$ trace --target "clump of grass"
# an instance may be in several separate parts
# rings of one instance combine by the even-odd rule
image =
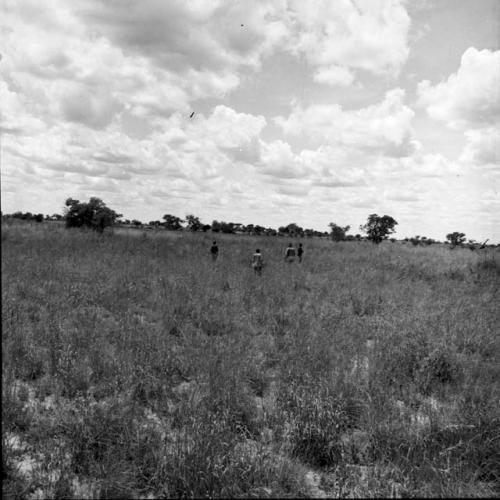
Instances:
[[[336,393],[326,381],[307,384],[308,385],[290,384],[280,395],[279,400],[281,412],[279,418],[288,424],[282,430],[284,437],[288,440],[292,456],[298,457],[307,463],[314,466],[333,466],[340,462],[342,455],[341,435],[347,430],[355,426],[360,416],[358,411],[352,411],[354,407],[352,399],[348,395]]]
[[[462,368],[456,355],[444,346],[438,346],[433,349],[426,357],[421,360],[416,377],[419,390],[424,394],[430,394],[436,386],[448,384],[455,384],[460,380],[462,373]]]

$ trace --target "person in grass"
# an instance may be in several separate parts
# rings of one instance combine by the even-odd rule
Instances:
[[[263,258],[260,249],[256,249],[256,250],[252,257],[252,266],[254,270],[254,274],[261,275],[263,266]]]
[[[302,257],[304,252],[302,245],[302,243],[299,243],[299,246],[297,250],[297,254],[299,263],[303,262],[302,261]]]
[[[211,257],[212,257],[212,261],[216,261],[218,257],[218,254],[219,250],[215,240],[213,243],[210,249]]]
[[[291,263],[295,261],[296,251],[295,247],[294,249],[292,242],[291,244],[290,242],[286,250],[285,257],[285,261],[289,263]]]

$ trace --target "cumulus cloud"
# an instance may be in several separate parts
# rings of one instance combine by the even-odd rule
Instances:
[[[403,156],[413,153],[415,146],[413,142],[411,122],[414,115],[414,111],[404,104],[405,92],[401,89],[395,89],[386,93],[384,100],[379,103],[356,110],[349,110],[345,111],[338,105],[314,105],[304,108],[296,106],[287,118],[277,117],[275,121],[287,135],[294,136],[302,135],[307,138],[312,146],[333,145],[379,152],[391,156]]]
[[[433,85],[427,79],[418,84],[419,105],[425,107],[429,116],[437,120],[443,121],[451,128],[462,130],[469,127],[478,128],[498,124],[500,120],[500,62],[500,51],[480,50],[471,47],[465,51],[461,59],[461,65],[457,72],[450,75],[447,80]]]
[[[489,165],[500,168],[500,127],[488,127],[481,129],[472,129],[465,132],[466,142],[464,149],[460,158],[462,162],[478,165]]]
[[[276,178],[291,179],[303,178],[307,176],[309,171],[305,166],[301,158],[292,151],[290,144],[281,140],[277,140],[270,143],[263,142],[261,148],[261,160],[259,166],[259,173]]]
[[[397,75],[406,61],[409,53],[407,41],[410,24],[410,20],[403,1],[393,0],[381,0],[374,2],[369,0],[333,2],[328,0],[289,0],[287,14],[289,19],[290,33],[287,46],[293,53],[304,55],[310,64],[317,68],[315,79],[323,83],[330,83],[335,85],[344,84],[353,76],[349,69],[368,71],[375,74]]]
[[[427,80],[420,83],[418,87],[419,105],[424,107],[431,118],[444,122],[449,128],[464,131],[465,143],[460,159],[461,162],[468,163],[479,166],[484,165],[498,165],[500,158],[500,51],[480,50],[471,47],[463,53],[458,71],[450,75],[447,80],[433,85]]]
[[[237,65],[256,67],[260,65],[262,56],[274,47],[286,33],[286,29],[278,18],[280,6],[275,7],[272,3],[265,4],[251,0],[229,2],[215,1],[182,1],[164,2],[160,0],[146,0],[140,3],[79,2],[75,10],[78,15],[102,34],[117,44],[137,54],[146,54],[164,68],[173,69],[177,72],[197,68],[212,70],[220,70]]]
[[[316,82],[321,83],[345,87],[350,85],[354,82],[355,78],[352,72],[347,68],[336,65],[333,65],[325,67],[321,67],[317,69],[313,76],[313,78]]]

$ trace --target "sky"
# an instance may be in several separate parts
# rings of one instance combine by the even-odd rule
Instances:
[[[398,222],[396,238],[419,235],[443,240],[449,232],[459,231],[478,241],[500,242],[500,2],[496,0],[99,0],[2,0],[0,10],[0,163],[2,212],[62,213],[68,197],[85,201],[95,195],[127,219],[160,220],[164,214],[198,216],[204,224],[219,220],[277,228],[294,222],[305,228],[327,230],[330,222],[349,227],[354,235],[370,214],[390,215]]]

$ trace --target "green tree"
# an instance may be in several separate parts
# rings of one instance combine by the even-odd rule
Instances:
[[[455,232],[447,234],[446,237],[447,241],[454,247],[456,246],[460,246],[465,242],[466,238],[464,233],[459,232],[455,231]]]
[[[295,223],[290,223],[285,228],[281,228],[279,229],[284,229],[283,233],[284,232],[289,236],[295,237],[298,236],[302,236],[304,235],[304,231],[302,227]]]
[[[164,223],[165,228],[168,230],[178,230],[182,229],[182,223],[185,221],[180,218],[174,215],[169,214],[165,214],[162,218],[165,222]]]
[[[332,222],[328,224],[330,228],[330,233],[332,240],[337,241],[344,241],[346,238],[346,234],[349,230],[351,226],[348,226],[342,227]]]
[[[396,220],[390,216],[386,215],[382,216],[378,216],[377,214],[370,214],[365,225],[360,226],[361,230],[367,233],[367,238],[375,244],[379,244],[391,234],[395,232],[394,226],[398,224]]]
[[[200,219],[191,214],[187,214],[185,218],[188,225],[188,228],[192,231],[198,231],[202,229],[203,225],[200,221]]]
[[[111,209],[100,199],[92,196],[87,203],[68,198],[65,203],[66,207],[65,214],[66,227],[88,227],[99,232],[103,232],[106,227],[112,226],[121,215]]]

